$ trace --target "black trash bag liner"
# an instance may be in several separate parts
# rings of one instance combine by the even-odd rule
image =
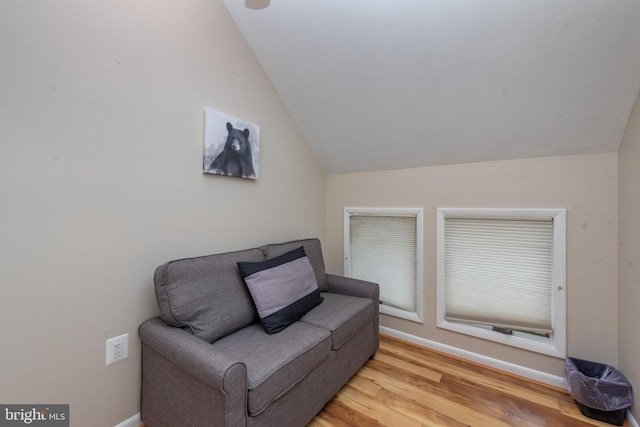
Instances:
[[[567,358],[565,366],[565,384],[571,396],[578,402],[588,407],[601,411],[616,411],[630,407],[633,403],[632,388],[630,383],[623,374],[614,368],[604,364],[573,358]]]

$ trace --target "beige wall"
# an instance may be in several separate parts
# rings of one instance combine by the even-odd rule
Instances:
[[[640,257],[640,93],[639,93],[618,153],[619,198],[618,203],[619,238],[618,245],[619,311],[618,315],[619,323],[619,367],[635,388],[637,397],[640,388],[640,335],[637,328],[640,323]],[[640,414],[636,405],[632,409],[636,420],[640,420]]]
[[[326,177],[258,63],[228,15],[221,1],[119,0],[102,2],[25,0],[0,2],[0,273],[0,323],[2,327],[0,361],[0,403],[71,403],[71,426],[112,426],[139,412],[140,348],[136,330],[139,323],[158,312],[151,277],[156,266],[170,259],[244,248],[269,242],[308,236],[324,237]],[[210,107],[261,125],[260,177],[258,181],[202,175],[201,170],[203,135],[203,108]],[[105,368],[105,339],[128,332],[130,336],[130,359]]]
[[[327,187],[327,234],[325,247],[328,271],[342,273],[343,221],[343,207],[424,207],[424,325],[387,316],[381,319],[382,325],[414,335],[560,376],[565,361],[435,328],[435,259],[436,207],[567,208],[568,355],[613,364],[617,363],[617,332],[616,251],[617,209],[616,198],[617,172],[616,153],[457,165],[383,172],[328,176]]]

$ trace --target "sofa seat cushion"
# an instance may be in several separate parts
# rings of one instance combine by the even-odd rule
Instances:
[[[373,304],[371,299],[352,296],[334,293],[323,293],[320,294],[324,299],[323,303],[314,308],[301,318],[301,322],[308,323],[331,332],[332,342],[332,349],[337,349],[351,337],[361,329],[372,321],[374,310]]]
[[[250,416],[254,416],[265,410],[269,404],[295,385],[328,357],[331,351],[331,339],[329,331],[301,322],[296,322],[277,334],[269,335],[261,324],[257,323],[242,329],[213,343],[212,346],[216,352],[221,352],[246,365],[247,369],[248,395],[248,412]]]

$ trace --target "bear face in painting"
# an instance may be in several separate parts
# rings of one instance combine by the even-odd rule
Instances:
[[[228,133],[226,141],[223,150],[213,161],[209,167],[209,172],[216,174],[238,177],[249,178],[255,178],[255,172],[253,166],[253,160],[251,150],[251,145],[249,139],[250,134],[249,129],[240,130],[233,127],[228,121],[226,125]]]

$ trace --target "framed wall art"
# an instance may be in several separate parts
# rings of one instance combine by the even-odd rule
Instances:
[[[205,114],[204,148],[203,153],[203,173],[253,179],[257,179],[259,170],[260,126],[235,117],[207,108]]]

